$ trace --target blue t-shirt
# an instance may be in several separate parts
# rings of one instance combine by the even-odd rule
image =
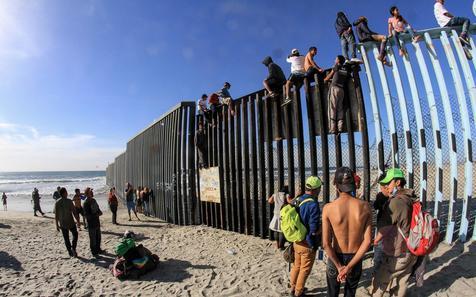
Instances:
[[[318,202],[316,198],[308,194],[304,194],[296,199],[300,202],[299,209],[300,217],[308,232],[306,236],[306,241],[310,248],[317,249],[318,245],[318,233],[320,225],[320,216],[321,214]],[[301,203],[308,198],[312,198],[314,200],[301,204]]]

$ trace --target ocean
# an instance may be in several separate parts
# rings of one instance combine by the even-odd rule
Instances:
[[[8,210],[23,211],[32,211],[31,194],[35,187],[39,190],[41,207],[44,212],[52,212],[54,204],[53,194],[58,186],[67,188],[70,200],[74,195],[74,189],[79,188],[82,192],[86,187],[90,187],[94,189],[95,198],[97,199],[101,209],[105,210],[107,206],[106,195],[107,191],[105,171],[68,171],[64,172],[0,172],[0,195],[5,192],[7,196]]]

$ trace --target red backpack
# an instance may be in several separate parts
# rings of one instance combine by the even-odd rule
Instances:
[[[405,237],[399,226],[398,230],[405,240],[407,247],[411,253],[417,256],[422,256],[430,254],[438,244],[440,235],[439,228],[439,224],[437,220],[427,212],[422,210],[422,205],[419,201],[412,204],[412,215],[410,227],[409,236]]]
[[[209,104],[213,104],[214,105],[219,104],[219,97],[216,93],[212,93],[209,97]]]

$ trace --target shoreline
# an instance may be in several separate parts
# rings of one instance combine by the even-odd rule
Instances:
[[[101,218],[102,230],[102,246],[108,253],[102,260],[93,260],[89,250],[89,239],[86,230],[79,231],[78,258],[69,258],[61,234],[55,230],[53,218],[49,213],[48,218],[34,217],[26,212],[0,212],[0,296],[24,295],[37,296],[65,296],[132,295],[140,293],[145,296],[285,296],[289,279],[288,266],[272,241],[204,226],[177,226],[138,214],[142,221],[127,221],[127,212],[123,208],[118,211],[118,221],[121,225],[112,225],[110,212],[105,208]],[[423,288],[409,287],[409,296],[471,296],[476,288],[476,264],[474,260],[476,253],[476,243],[446,245],[442,243],[432,255],[433,259],[428,266],[427,280]],[[158,268],[137,280],[120,281],[112,276],[108,268],[113,259],[113,249],[126,229],[142,235],[143,240],[137,241],[161,257]],[[311,296],[324,296],[326,291],[325,266],[324,261],[316,261],[306,286]],[[365,259],[357,296],[368,296],[372,267],[371,259]]]

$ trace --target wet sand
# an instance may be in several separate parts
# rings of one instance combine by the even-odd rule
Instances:
[[[47,218],[33,217],[31,213],[15,212],[0,212],[0,296],[249,296],[287,296],[289,276],[288,267],[271,241],[201,226],[175,226],[140,215],[141,221],[127,221],[126,210],[120,209],[118,222],[123,225],[116,226],[110,223],[110,213],[105,211],[101,219],[102,227],[102,247],[110,253],[100,260],[93,259],[89,251],[89,240],[86,230],[79,231],[78,258],[69,258],[61,234],[55,230],[52,212]],[[442,244],[432,256],[433,260],[428,267],[427,280],[423,288],[410,287],[408,296],[473,296],[476,289],[476,243],[450,246]],[[160,257],[161,261],[157,269],[138,280],[119,281],[113,277],[108,269],[113,260],[113,248],[126,229],[143,234],[142,244]],[[317,260],[306,286],[310,296],[326,296],[325,263]],[[364,270],[357,296],[369,296],[367,289],[370,284],[372,261],[368,258],[364,263]]]

